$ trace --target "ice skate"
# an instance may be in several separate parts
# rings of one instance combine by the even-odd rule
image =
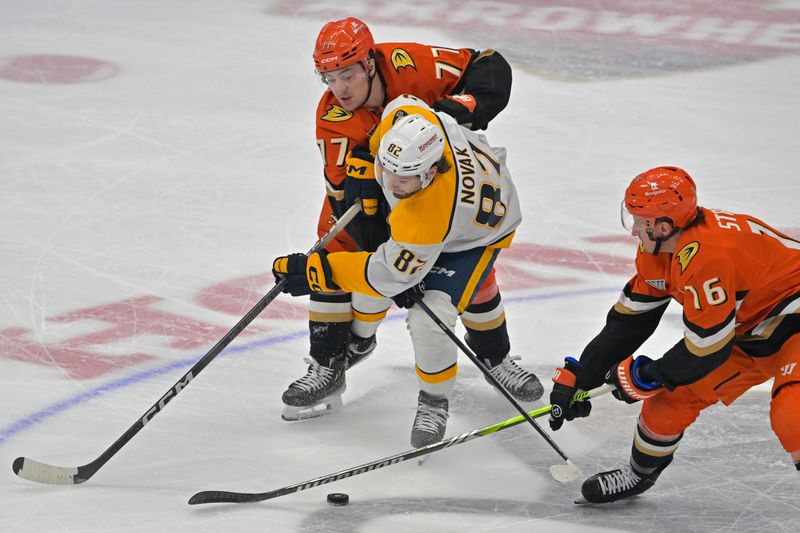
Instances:
[[[350,339],[347,350],[345,369],[350,369],[370,356],[377,346],[376,334],[366,338],[360,337],[352,333]]]
[[[581,490],[583,498],[575,503],[606,503],[641,494],[653,486],[661,471],[666,465],[652,474],[647,475],[636,472],[630,465],[626,465],[621,468],[596,474],[584,481]]]
[[[285,405],[282,418],[288,421],[294,421],[317,417],[332,413],[341,409],[342,405],[341,397],[346,388],[344,365],[344,360],[332,360],[329,366],[320,365],[313,357],[303,358],[309,365],[306,375],[292,383],[283,394],[282,399]]]
[[[449,415],[448,411],[449,403],[447,397],[439,397],[428,394],[424,391],[419,392],[417,411],[412,428],[410,442],[413,447],[418,448],[441,441],[445,433],[447,421]]]
[[[536,375],[518,366],[515,361],[522,358],[518,356],[511,357],[507,356],[501,363],[490,369],[491,374],[503,385],[516,400],[521,401],[534,401],[543,396],[544,389]]]

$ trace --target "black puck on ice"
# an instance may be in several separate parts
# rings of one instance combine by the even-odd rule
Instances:
[[[327,502],[332,505],[341,506],[347,505],[349,502],[349,495],[345,493],[329,493],[327,496]]]

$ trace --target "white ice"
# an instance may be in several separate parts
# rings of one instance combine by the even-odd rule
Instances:
[[[269,309],[89,481],[79,486],[44,486],[17,478],[9,466],[18,455],[68,467],[87,463],[100,454],[172,386],[268,289],[271,258],[310,247],[324,191],[312,117],[322,88],[313,76],[310,52],[322,22],[348,14],[332,2],[293,13],[290,1],[7,0],[0,7],[0,70],[8,72],[10,57],[43,54],[98,58],[116,66],[81,84],[34,83],[0,78],[0,465],[0,532],[433,531],[795,531],[800,512],[798,475],[769,427],[767,386],[753,391],[729,408],[712,408],[688,431],[674,462],[652,490],[636,500],[601,508],[573,505],[580,483],[558,484],[546,472],[560,458],[525,424],[436,453],[423,467],[412,461],[258,504],[188,506],[188,497],[203,489],[265,492],[407,450],[417,391],[410,341],[398,311],[381,327],[376,355],[349,373],[344,410],[325,418],[291,424],[280,420],[282,390],[304,372],[306,319],[287,295]],[[613,59],[601,75],[581,77],[573,52],[581,34],[554,32],[529,45],[501,30],[449,31],[446,15],[426,25],[406,21],[401,8],[426,9],[422,2],[373,2],[375,9],[398,11],[394,25],[380,19],[370,25],[378,40],[506,49],[515,68],[512,101],[486,133],[493,144],[506,146],[526,217],[516,242],[532,253],[501,256],[518,276],[500,275],[515,354],[545,382],[564,355],[576,355],[598,330],[630,271],[618,266],[632,258],[635,248],[619,226],[619,200],[632,176],[655,165],[674,164],[687,169],[699,183],[701,204],[752,213],[797,235],[800,155],[798,2],[677,2],[681,10],[718,10],[721,3],[746,20],[750,7],[785,10],[784,46],[770,55],[724,43],[714,47],[663,44],[663,71],[616,75],[634,66],[638,50],[597,37],[597,53]],[[592,416],[552,435],[586,475],[626,462],[638,408],[606,398],[596,400]],[[446,435],[452,436],[517,415],[463,357]],[[675,305],[642,351],[656,357],[676,341],[682,329]],[[209,289],[227,283],[239,288],[223,310],[204,304]],[[630,10],[637,2],[583,2],[585,9]],[[350,506],[332,508],[324,500],[328,492],[349,492]],[[91,378],[80,370],[97,367],[94,357],[119,365]],[[447,2],[454,15],[486,2]],[[74,341],[93,333],[98,340],[76,354]],[[493,13],[526,5],[521,2],[491,2]],[[356,13],[369,21],[368,2],[355,2]],[[567,262],[569,249],[586,255]],[[618,262],[597,261],[603,253]],[[712,55],[718,63],[701,68]],[[666,68],[682,61],[692,67]]]

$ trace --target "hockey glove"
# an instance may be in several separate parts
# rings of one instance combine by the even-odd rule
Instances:
[[[474,121],[474,112],[477,101],[472,95],[466,94],[464,95],[449,95],[444,98],[434,102],[432,107],[436,111],[440,111],[446,113],[456,119],[459,124],[470,127]]]
[[[423,298],[425,289],[424,280],[418,283],[400,293],[392,297],[392,299],[398,307],[409,309],[414,306],[415,303]]]
[[[647,368],[653,361],[647,357],[642,355],[635,358],[630,356],[610,369],[605,378],[606,383],[613,384],[616,388],[611,394],[617,399],[630,404],[647,399],[659,393],[663,388],[661,383],[653,379],[648,375]]]
[[[375,178],[374,167],[374,157],[367,149],[357,145],[346,157],[346,177],[344,183],[344,188],[346,208],[349,209],[359,197],[362,202],[362,216],[373,217],[378,214],[378,205],[382,192],[380,187]]]
[[[341,289],[332,280],[331,268],[327,260],[327,253],[325,250],[307,256],[301,252],[279,257],[274,260],[272,270],[277,282],[283,279],[287,279],[287,284],[283,291],[294,296],[308,295],[312,292],[335,292]]]
[[[578,384],[578,376],[584,372],[584,368],[582,364],[572,357],[566,357],[564,367],[557,368],[552,379],[554,383],[550,396],[550,402],[552,406],[549,421],[552,431],[558,431],[565,421],[570,421],[578,417],[587,417],[591,411],[591,403],[587,400],[572,403],[572,399],[579,389]]]

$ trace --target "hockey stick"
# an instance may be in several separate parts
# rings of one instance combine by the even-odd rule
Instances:
[[[508,391],[495,377],[486,366],[455,334],[430,308],[420,297],[416,302],[428,315],[470,359],[480,370],[485,376],[503,395],[561,457],[565,462],[564,464],[552,465],[549,470],[553,478],[561,483],[577,480],[583,476],[581,471],[567,456],[549,435],[543,431],[530,415],[519,404]]]
[[[92,462],[79,467],[62,467],[39,462],[25,457],[19,457],[14,460],[12,467],[15,474],[22,478],[42,483],[60,485],[80,484],[88,480],[112,457],[126,444],[172,400],[220,353],[281,293],[286,284],[286,280],[281,280],[249,311],[245,314],[233,328],[227,333],[154,404],[120,437],[104,452]],[[331,241],[361,210],[361,201],[357,201],[309,251],[309,255],[326,247]]]
[[[255,493],[249,493],[222,491],[205,491],[199,492],[192,496],[188,503],[191,505],[213,503],[252,503],[266,500],[305,490],[376,470],[422,456],[481,437],[487,436],[508,428],[525,422],[526,418],[521,415],[516,417],[459,435],[421,448],[417,448],[334,473],[305,481],[267,492]],[[587,392],[581,392],[575,395],[572,401],[580,401],[590,399],[606,393],[614,388],[610,385],[603,385]],[[526,413],[530,418],[538,418],[549,414],[552,408],[551,404]]]

